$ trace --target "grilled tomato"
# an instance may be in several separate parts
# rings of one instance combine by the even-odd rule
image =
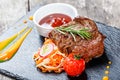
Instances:
[[[69,56],[65,58],[63,65],[63,67],[66,73],[70,76],[78,76],[79,75],[84,71],[85,67],[85,61],[82,59],[81,59],[79,55],[76,55],[71,53],[68,55]]]

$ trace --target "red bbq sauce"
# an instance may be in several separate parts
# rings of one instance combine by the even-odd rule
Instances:
[[[53,13],[55,14],[51,14],[46,16],[39,21],[40,26],[41,25],[45,23],[51,25],[53,27],[57,27],[67,23],[71,21],[72,20],[71,17],[70,17],[67,15],[59,13]]]

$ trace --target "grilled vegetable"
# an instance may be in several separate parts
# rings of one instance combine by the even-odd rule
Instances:
[[[63,65],[63,67],[66,73],[71,76],[78,76],[79,75],[84,71],[85,67],[85,61],[82,59],[77,55],[75,55],[71,53],[72,54],[67,55],[69,56],[65,58]]]

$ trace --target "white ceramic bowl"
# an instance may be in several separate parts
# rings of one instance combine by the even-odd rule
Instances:
[[[40,35],[45,36],[43,37],[47,37],[48,33],[54,28],[50,27],[52,28],[49,27],[41,26],[39,23],[40,20],[44,17],[50,14],[57,13],[65,14],[69,16],[73,19],[74,17],[78,16],[78,14],[76,8],[69,4],[61,3],[50,3],[52,4],[48,4],[44,6],[39,8],[34,14],[33,17],[33,21],[35,24]]]

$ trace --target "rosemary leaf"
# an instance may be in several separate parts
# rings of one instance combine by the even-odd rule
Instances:
[[[56,29],[57,31],[63,34],[64,34],[66,33],[58,29]]]
[[[65,32],[67,32],[71,34],[75,41],[76,41],[75,36],[74,34],[78,35],[83,39],[90,39],[92,37],[90,32],[88,32],[89,28],[84,28],[77,30],[75,30],[73,29],[74,25],[70,25],[72,26],[64,27],[57,27],[56,30],[63,34],[65,34]]]
[[[72,36],[74,40],[75,42],[76,40],[75,35],[71,32],[70,33]]]

